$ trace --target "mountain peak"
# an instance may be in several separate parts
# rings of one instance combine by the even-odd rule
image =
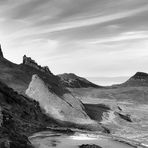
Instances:
[[[1,46],[1,43],[0,46],[0,57],[4,58],[3,57],[3,54]]]

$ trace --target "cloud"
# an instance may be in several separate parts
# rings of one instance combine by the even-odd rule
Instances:
[[[120,34],[120,35],[113,37],[101,39],[96,40],[92,41],[94,40],[90,41],[85,41],[88,42],[91,44],[101,44],[113,42],[118,42],[127,41],[141,39],[148,39],[148,31],[136,31],[134,32],[125,32]]]
[[[0,40],[3,44],[4,50],[6,57],[14,62],[19,63],[22,59],[23,54],[27,54],[43,65],[48,65],[54,73],[73,72],[83,76],[88,76],[129,75],[129,74],[139,70],[148,71],[146,66],[148,61],[148,54],[147,50],[148,46],[147,42],[148,36],[148,31],[147,27],[148,23],[148,0],[78,0],[24,0],[26,1],[18,0],[0,0]]]
[[[85,27],[93,25],[100,24],[108,22],[119,19],[129,17],[135,15],[137,14],[135,13],[138,13],[148,10],[148,5],[144,6],[143,7],[128,11],[124,12],[116,13],[118,14],[113,14],[105,16],[102,16],[91,18],[86,19],[82,20],[77,20],[69,22],[60,23],[52,25],[44,26],[45,27],[40,27],[28,28],[22,31],[18,32],[19,35],[25,36],[33,34],[37,34],[48,33],[46,32],[50,33],[59,31],[63,31],[64,30],[77,28],[81,27]]]

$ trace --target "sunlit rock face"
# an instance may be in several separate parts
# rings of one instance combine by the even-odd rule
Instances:
[[[91,120],[85,112],[84,109],[83,105],[79,100],[75,98],[70,94],[65,94],[62,96],[58,96],[50,90],[50,86],[46,84],[45,83],[45,82],[36,75],[33,75],[32,80],[29,85],[28,89],[26,91],[26,95],[27,95],[40,103],[40,105],[46,112],[49,116],[59,120],[64,121],[80,124],[90,124],[95,123],[95,122]]]

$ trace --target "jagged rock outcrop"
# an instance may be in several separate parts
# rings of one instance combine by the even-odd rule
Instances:
[[[61,80],[62,84],[66,87],[73,88],[85,88],[90,87],[97,88],[101,88],[101,86],[99,86],[91,82],[84,78],[78,76],[72,73],[65,73],[63,74],[59,74],[58,76]]]
[[[0,44],[0,57],[3,58],[3,54],[2,49]]]
[[[48,66],[41,67],[43,66],[39,65],[34,61],[36,60],[32,60],[29,56],[28,58],[25,54],[23,57],[23,64],[36,68],[36,69],[41,71],[42,72],[49,74],[52,74],[48,67]]]
[[[82,103],[76,98],[75,98],[70,94],[65,94],[62,96],[61,97],[56,95],[55,93],[50,90],[50,86],[44,83],[45,82],[36,75],[33,75],[32,80],[29,85],[28,89],[26,91],[26,95],[30,97],[39,102],[40,106],[44,109],[49,116],[53,118],[58,120],[63,121],[79,124],[94,124],[95,122],[91,120],[84,110],[84,107]]]

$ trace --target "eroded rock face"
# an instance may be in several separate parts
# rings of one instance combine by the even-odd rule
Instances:
[[[36,69],[48,74],[52,74],[48,67],[49,66],[45,66],[43,67],[39,65],[33,60],[29,57],[28,58],[25,54],[23,57],[23,64],[36,68]]]
[[[58,96],[52,92],[51,93],[50,86],[46,85],[43,80],[38,77],[37,75],[33,75],[32,80],[29,85],[28,89],[26,91],[26,95],[27,95],[35,100],[39,102],[40,106],[44,109],[49,116],[55,119],[59,119],[58,120],[70,122],[78,124],[94,124],[95,122],[90,119],[84,110],[84,106],[83,105],[79,100],[75,98],[70,94],[65,94],[62,96]]]

